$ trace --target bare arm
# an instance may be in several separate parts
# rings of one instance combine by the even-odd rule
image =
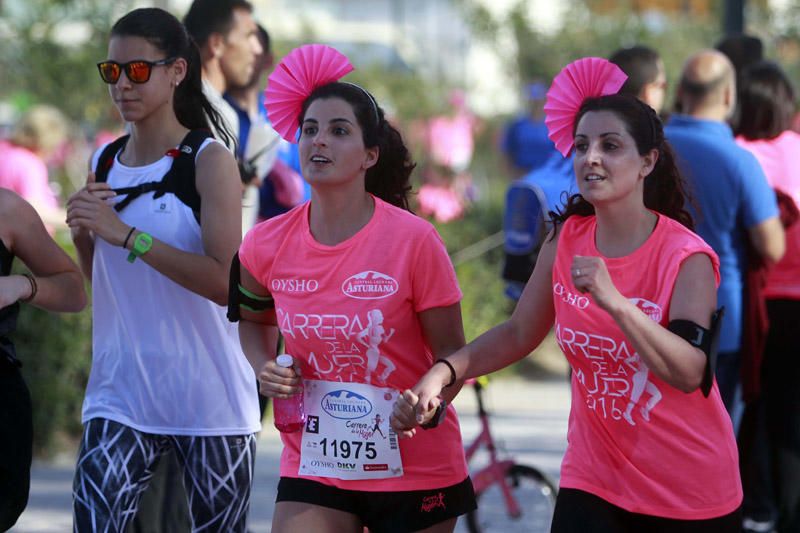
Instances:
[[[431,349],[434,360],[442,359],[450,355],[465,345],[460,302],[449,306],[429,309],[418,314],[425,337]],[[416,408],[419,398],[412,390],[406,390],[395,402],[390,422],[396,431],[401,432],[401,436],[409,437],[413,435],[415,426],[426,423],[434,416],[436,409],[434,405],[418,418]],[[442,396],[447,402],[451,402],[459,392],[464,382],[463,378],[457,380],[453,385],[442,390]]]
[[[786,247],[784,231],[783,227],[778,217],[773,217],[753,226],[748,229],[749,238],[753,246],[760,256],[769,264],[776,263],[783,257]]]
[[[260,392],[265,396],[285,398],[301,392],[301,380],[299,374],[299,365],[296,364],[294,369],[280,367],[276,363],[278,336],[278,330],[275,310],[271,309],[261,312],[254,312],[240,307],[241,319],[239,325],[239,336],[242,348],[258,379]],[[243,265],[240,269],[240,283],[246,290],[259,296],[266,297],[269,293]]]
[[[591,293],[596,303],[608,312],[620,327],[650,371],[670,385],[685,392],[692,392],[700,386],[706,362],[706,355],[687,341],[658,324],[622,295],[613,286],[601,258],[576,258],[572,266],[579,268],[582,274],[576,281],[576,287]],[[710,327],[710,320],[716,304],[716,292],[711,261],[706,254],[696,253],[685,260],[680,270],[674,287],[670,305],[670,320],[679,319],[690,320],[706,328]]]
[[[450,306],[430,309],[418,313],[424,334],[433,354],[435,360],[446,358],[466,345],[464,334],[460,302]],[[465,380],[461,376],[453,386],[449,387],[442,392],[442,396],[449,402],[458,394]]]
[[[38,307],[51,311],[74,312],[82,310],[86,304],[86,295],[82,279],[77,266],[49,235],[35,210],[26,202],[12,193],[5,192],[0,195],[0,213],[5,229],[2,237],[9,250],[22,260],[35,276],[37,291],[30,303]],[[0,307],[4,307],[31,295],[32,288],[25,276],[11,276],[0,278]]]
[[[489,330],[447,358],[454,368],[459,379],[477,377],[503,368],[525,357],[541,343],[552,326],[555,316],[552,293],[552,271],[558,239],[557,235],[555,239],[547,239],[541,250],[533,273],[525,288],[516,308],[510,319]],[[433,366],[412,390],[419,398],[420,408],[430,407],[450,379],[450,371],[446,365],[438,364]]]
[[[227,303],[229,265],[241,240],[241,187],[235,161],[229,152],[219,144],[211,143],[198,156],[196,168],[196,186],[202,200],[201,215],[201,230],[205,254],[194,254],[180,250],[154,238],[152,248],[140,259],[167,277],[189,290],[221,305]],[[115,246],[122,246],[131,228],[119,219],[115,211],[102,199],[88,191],[83,194],[75,194],[68,204],[68,224],[72,227],[90,231]],[[127,249],[131,249],[139,230],[135,230],[128,240]],[[86,242],[81,244],[88,259],[89,253]]]

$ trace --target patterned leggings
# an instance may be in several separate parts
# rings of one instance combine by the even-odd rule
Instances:
[[[91,419],[85,426],[73,486],[74,533],[124,533],[136,513],[141,496],[146,489],[159,458],[171,448],[175,450],[178,461],[183,467],[183,481],[187,493],[193,532],[245,532],[254,466],[256,435],[196,437],[148,434],[107,419]]]

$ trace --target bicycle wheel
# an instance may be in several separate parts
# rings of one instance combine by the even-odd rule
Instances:
[[[521,514],[515,518],[510,516],[501,490],[498,484],[494,483],[481,493],[476,495],[478,499],[478,509],[467,515],[467,527],[471,533],[489,533],[493,532],[512,533],[549,533],[558,488],[549,477],[537,469],[530,466],[515,464],[506,473],[505,478],[520,508]]]

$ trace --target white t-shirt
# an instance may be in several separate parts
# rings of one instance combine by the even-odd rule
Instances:
[[[171,435],[233,435],[254,433],[260,429],[259,412],[255,376],[239,345],[237,327],[226,320],[224,308],[170,280],[140,259],[132,263],[127,262],[128,251],[96,238],[93,259],[93,362],[82,413],[83,422],[99,417],[111,419],[144,432]],[[180,250],[196,254],[204,254],[200,228],[190,208],[170,192],[155,200],[152,193],[147,193],[134,200],[119,213],[121,220]],[[116,159],[106,180],[114,188],[161,180],[172,164],[173,158],[166,156],[151,164],[140,167],[127,167]],[[96,167],[102,148],[93,156],[92,168]],[[209,139],[201,146],[200,151],[213,140]]]

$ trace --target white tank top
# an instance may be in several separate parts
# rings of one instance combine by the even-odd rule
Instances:
[[[111,419],[144,432],[169,435],[192,435],[201,436],[248,434],[261,430],[255,376],[239,345],[237,327],[226,320],[224,308],[180,286],[139,259],[132,264],[127,261],[128,251],[96,237],[93,261],[93,360],[82,413],[83,422],[99,417]],[[190,208],[170,192],[155,200],[152,193],[147,193],[134,200],[119,213],[121,220],[178,249],[191,253],[204,254],[200,228]],[[140,167],[126,167],[116,158],[106,180],[114,188],[161,180],[172,164],[173,158],[165,156],[154,163]],[[92,168],[96,167],[102,148],[93,157]],[[209,139],[200,148],[199,152],[214,140]]]

